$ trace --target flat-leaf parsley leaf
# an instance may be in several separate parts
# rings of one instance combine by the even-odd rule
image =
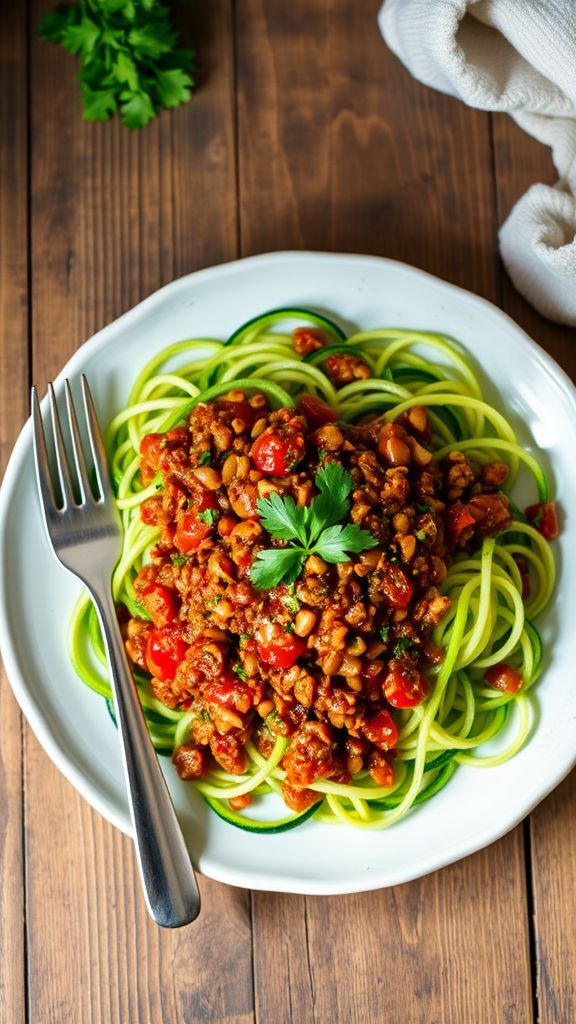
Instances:
[[[144,127],[163,108],[172,108],[188,101],[193,84],[194,52],[177,48],[178,35],[172,23],[170,5],[162,0],[83,0],[46,13],[40,24],[40,38],[62,45],[68,53],[79,56],[82,62],[80,77],[83,100],[83,116],[85,120],[107,120],[118,110],[125,126],[132,128]]]
[[[349,561],[351,554],[361,552],[377,545],[375,538],[356,524],[341,525],[338,521],[346,516],[350,507],[350,493],[353,488],[352,476],[338,463],[328,463],[316,472],[315,482],[319,492],[307,507],[297,506],[290,496],[281,497],[278,493],[272,493],[269,497],[258,500],[257,507],[263,527],[276,539],[292,541],[289,547],[267,549],[259,551],[250,573],[253,584],[260,589],[270,589],[281,583],[292,584],[297,579],[308,556],[314,554],[331,564]]]

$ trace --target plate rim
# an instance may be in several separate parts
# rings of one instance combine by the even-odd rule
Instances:
[[[76,367],[105,346],[110,336],[148,313],[168,296],[185,290],[189,283],[235,274],[252,265],[288,262],[351,262],[392,267],[450,294],[457,293],[497,321],[505,323],[531,350],[539,368],[564,395],[576,413],[576,386],[566,372],[544,348],[532,338],[505,312],[489,300],[469,290],[412,265],[386,257],[362,254],[305,250],[278,250],[227,261],[182,275],[153,292],[84,341],[66,362],[54,380],[56,385],[77,372]],[[359,877],[346,883],[319,879],[313,881],[277,874],[261,881],[249,869],[210,864],[208,876],[218,881],[246,888],[311,895],[334,895],[375,890],[417,879],[488,847],[511,831],[563,781],[576,764],[576,746],[573,754],[565,760],[551,782],[535,796],[524,801],[512,819],[487,831],[479,844],[477,839],[463,840],[441,855],[424,858],[417,868],[412,864],[384,881],[380,878]],[[132,835],[128,813],[117,810],[78,766],[69,752],[63,751],[51,726],[30,692],[21,672],[10,634],[5,574],[0,574],[0,651],[10,687],[19,706],[38,741],[57,768],[88,803],[113,825],[125,834]],[[0,566],[4,559],[3,550],[11,496],[18,481],[24,460],[31,447],[31,421],[28,417],[19,433],[9,458],[0,488]]]

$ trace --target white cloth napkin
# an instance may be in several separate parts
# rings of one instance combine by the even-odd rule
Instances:
[[[520,198],[499,231],[501,254],[514,285],[543,315],[562,323],[576,325],[576,0],[385,0],[378,19],[386,43],[417,79],[427,85],[462,99],[468,105],[486,110],[508,112],[522,129],[552,148],[552,156],[560,178],[554,187],[536,183]]]

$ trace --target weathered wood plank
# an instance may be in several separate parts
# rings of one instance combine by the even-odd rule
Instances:
[[[540,1024],[561,1024],[576,1017],[576,925],[567,894],[575,892],[576,868],[574,853],[576,842],[576,779],[573,773],[531,816],[531,845],[533,878],[535,946],[537,955],[537,994]],[[503,220],[514,203],[536,181],[551,184],[557,179],[548,150],[524,134],[505,115],[494,116],[494,145],[499,216]],[[554,324],[540,316],[527,304],[506,278],[504,305],[505,310],[576,379],[576,330]]]
[[[14,4],[7,0],[0,0],[0,339],[0,472],[4,471],[10,451],[27,413],[28,357],[28,214],[27,136],[27,4]],[[23,1021],[25,1012],[25,959],[22,773],[21,717],[2,670],[0,681],[0,901],[0,1020]]]
[[[408,261],[497,301],[500,294],[489,117],[416,84],[386,49],[378,34],[375,19],[379,3],[352,4],[344,0],[323,0],[311,6],[302,0],[280,5],[271,0],[244,0],[237,18],[241,232],[243,255],[267,249],[306,248],[376,253]],[[260,1022],[401,1020],[405,1022],[495,1019],[521,1021],[532,1020],[528,932],[522,832],[517,830],[496,846],[422,881],[379,893],[331,899],[308,899],[258,894],[253,895],[254,955],[257,1018]],[[515,955],[500,969],[507,941],[514,943]]]
[[[382,43],[376,24],[377,1],[354,5],[345,0],[324,0],[311,6],[301,2],[281,5],[263,0],[245,0],[238,17],[239,154],[242,246],[244,255],[284,246],[382,254],[411,263],[493,298],[496,294],[497,270],[488,115],[464,109],[461,104],[415,83]]]
[[[331,1020],[357,1024],[387,1020],[413,1024],[443,1024],[447,1021],[477,1021],[485,1011],[492,1019],[513,1024],[530,1020],[529,993],[510,963],[509,949],[515,949],[515,958],[526,964],[529,952],[526,930],[511,901],[509,915],[498,911],[504,890],[515,896],[523,870],[521,845],[513,834],[489,849],[440,872],[404,886],[354,896],[307,898],[260,894],[253,897],[257,1024],[273,1021],[284,1024],[302,1020],[316,1024]]]
[[[236,194],[233,119],[233,75],[230,0],[219,0],[201,9],[181,11],[187,37],[199,52],[202,83],[191,104],[164,116],[141,132],[129,133],[117,123],[83,124],[73,62],[56,47],[32,41],[32,268],[34,376],[41,388],[85,338],[165,282],[192,269],[236,256]],[[28,735],[26,784],[29,927],[30,1019],[36,1021],[171,1022],[215,1019],[246,1024],[253,1019],[248,894],[204,880],[201,884],[205,907],[197,923],[177,933],[162,932],[149,920],[141,893],[131,844],[89,808],[49,762],[33,738]],[[50,2],[34,2],[33,26]]]

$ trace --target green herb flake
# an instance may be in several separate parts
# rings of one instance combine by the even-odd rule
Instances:
[[[300,602],[296,596],[292,591],[287,596],[283,598],[283,602],[290,614],[295,615],[299,611],[301,606]]]
[[[381,626],[378,631],[381,639],[384,644],[388,643],[389,639],[390,629],[390,625]]]
[[[212,466],[212,455],[209,450],[205,450],[200,454],[198,461],[198,466]]]
[[[222,593],[217,593],[209,602],[209,606],[211,607],[215,607],[220,603],[224,596]]]
[[[247,681],[248,677],[245,669],[240,661],[236,661],[233,665],[232,668],[235,674],[243,681]]]
[[[294,633],[295,629],[294,623],[290,621],[287,621],[283,626],[283,628],[284,632],[289,633]]]
[[[171,557],[171,563],[175,566],[180,567],[185,564],[188,560],[187,556],[180,554],[173,554]]]
[[[416,645],[413,639],[409,637],[401,637],[396,643],[394,647],[394,658],[400,658],[407,653],[414,653]]]
[[[426,531],[422,530],[418,530],[415,535],[418,541],[422,542],[422,543],[426,541],[427,537]]]
[[[218,517],[218,512],[214,509],[208,508],[198,513],[197,518],[204,523],[211,526],[213,526]]]

